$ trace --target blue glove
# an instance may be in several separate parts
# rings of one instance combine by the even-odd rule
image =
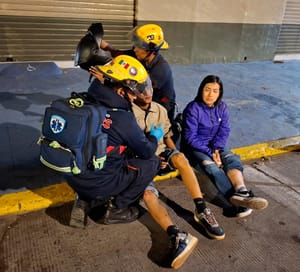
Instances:
[[[164,133],[161,123],[158,127],[156,127],[152,124],[150,131],[150,135],[155,137],[157,140],[158,141],[163,137]]]

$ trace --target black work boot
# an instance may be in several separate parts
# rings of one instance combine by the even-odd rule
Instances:
[[[71,213],[69,225],[76,228],[83,228],[86,226],[87,222],[87,215],[89,211],[89,203],[80,199],[76,193],[76,195],[75,199]]]
[[[139,214],[139,209],[136,207],[130,207],[118,209],[115,205],[113,205],[111,201],[110,202],[107,209],[106,214],[105,214],[103,223],[106,224],[111,224],[128,223],[134,221],[138,218]]]

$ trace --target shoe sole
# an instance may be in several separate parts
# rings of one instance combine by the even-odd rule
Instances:
[[[134,217],[129,220],[112,219],[107,218],[109,215],[109,213],[108,210],[104,217],[103,222],[103,224],[107,225],[114,224],[123,224],[132,222],[137,220],[139,216],[139,213]]]
[[[176,258],[175,258],[171,264],[171,267],[175,269],[176,269],[180,268],[191,254],[197,245],[199,240],[195,237],[189,234],[188,235],[188,240],[190,240],[187,246],[183,252]]]
[[[209,237],[210,237],[216,240],[223,240],[225,237],[225,232],[224,234],[220,236],[219,234],[219,236],[211,233],[207,230],[200,220],[197,220],[199,219],[195,216],[197,215],[194,215],[194,219],[197,223],[201,225]]]
[[[105,219],[103,220],[103,224],[107,225],[114,224],[123,224],[132,222],[137,220],[139,218],[137,217],[135,218],[133,218],[129,220],[113,220]]]
[[[244,212],[238,213],[236,215],[237,218],[243,218],[249,216],[252,212],[254,210],[250,209]]]
[[[76,228],[85,228],[87,222],[87,217],[83,209],[76,208],[72,210],[70,219],[69,226]]]
[[[256,197],[248,199],[243,197],[237,196],[232,196],[230,199],[230,201],[233,205],[240,206],[247,208],[256,210],[260,210],[265,209],[268,205],[268,201],[265,199]]]

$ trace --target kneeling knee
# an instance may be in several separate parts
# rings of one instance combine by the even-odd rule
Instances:
[[[150,190],[146,190],[145,192],[144,190],[143,197],[144,202],[150,202],[157,199],[157,195],[152,191]]]
[[[189,163],[188,159],[186,157],[183,153],[177,153],[173,155],[171,159],[173,165],[177,168],[180,166],[187,166]]]

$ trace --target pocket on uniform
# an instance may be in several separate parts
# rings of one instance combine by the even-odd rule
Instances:
[[[107,138],[107,134],[102,133],[96,137],[95,140],[95,152],[92,159],[93,159],[93,165],[95,170],[100,170],[103,168],[105,160],[106,160],[106,156]]]
[[[74,156],[70,150],[62,148],[57,142],[52,142],[42,141],[40,147],[40,160],[42,164],[56,171],[67,174],[72,174],[74,170]]]

